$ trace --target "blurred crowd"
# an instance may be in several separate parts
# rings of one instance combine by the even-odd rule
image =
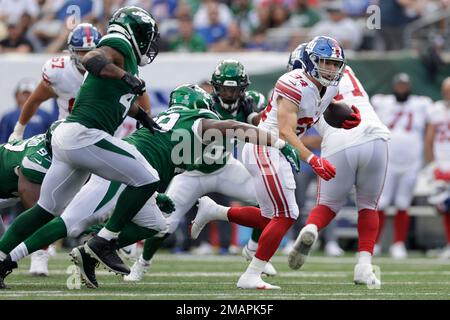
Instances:
[[[431,17],[450,9],[450,0],[276,0],[99,0],[0,0],[0,52],[38,52],[54,53],[63,49],[70,30],[80,22],[91,22],[104,33],[111,13],[119,7],[127,5],[137,5],[151,12],[158,22],[161,35],[160,51],[193,52],[280,51],[290,51],[300,43],[318,35],[326,34],[340,41],[345,48],[357,51],[366,50],[396,50],[405,48],[404,34],[405,26],[421,18]],[[443,24],[441,32],[437,32],[432,40],[442,46],[447,32]],[[372,5],[377,5],[381,14],[377,15],[376,11],[367,8]],[[376,29],[377,22],[381,29]],[[373,26],[368,29],[368,23]]]

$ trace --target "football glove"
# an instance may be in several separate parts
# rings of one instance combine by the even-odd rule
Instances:
[[[297,172],[301,171],[300,170],[300,159],[299,152],[293,146],[288,143],[287,142],[285,146],[279,150],[281,151],[281,152],[290,164],[293,169]]]
[[[152,134],[155,132],[155,129],[162,130],[162,129],[146,112],[139,107],[139,109],[137,113],[134,117],[138,122],[140,124],[144,127],[148,129]],[[138,123],[135,128],[139,129]]]
[[[316,155],[313,155],[309,160],[308,162],[312,168],[314,172],[318,175],[323,179],[327,181],[335,177],[336,173],[336,171],[335,167],[324,158],[317,157]]]
[[[158,206],[161,211],[166,213],[169,214],[175,211],[175,205],[171,198],[165,194],[161,193],[159,193],[156,197],[156,202]]]
[[[131,88],[130,92],[134,94],[142,96],[145,93],[146,89],[146,85],[144,81],[128,72],[120,79],[124,82]]]
[[[352,117],[351,121],[350,119],[346,120],[342,123],[342,128],[347,130],[350,129],[357,127],[360,123],[361,121],[361,117],[359,109],[356,106],[352,105],[351,110],[352,108],[353,112],[350,116]]]

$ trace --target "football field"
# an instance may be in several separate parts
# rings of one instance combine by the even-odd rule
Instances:
[[[350,255],[340,258],[333,258],[317,256],[311,258],[301,271],[292,271],[287,265],[287,257],[278,255],[274,257],[273,262],[280,275],[267,279],[270,283],[281,286],[282,290],[270,291],[252,291],[236,289],[236,282],[247,263],[239,256],[213,256],[203,257],[187,255],[158,254],[150,270],[141,283],[124,283],[121,278],[110,273],[101,267],[97,269],[100,288],[95,290],[86,288],[80,284],[67,252],[60,252],[49,261],[50,277],[33,277],[28,274],[29,259],[24,260],[16,271],[5,279],[11,290],[0,290],[0,300],[19,299],[48,299],[52,300],[67,299],[174,299],[179,300],[230,299],[257,300],[268,299],[297,300],[302,299],[430,299],[450,299],[450,261],[437,260],[418,255],[403,261],[397,261],[387,257],[375,258],[374,263],[381,268],[382,287],[378,289],[371,289],[366,286],[357,286],[352,283],[353,275],[354,257]]]

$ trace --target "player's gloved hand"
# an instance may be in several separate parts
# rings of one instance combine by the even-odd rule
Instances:
[[[146,128],[153,134],[155,131],[155,129],[159,130],[163,130],[162,129],[146,112],[139,107],[137,114],[134,117],[142,126]],[[138,124],[137,127],[138,129]]]
[[[288,143],[286,143],[286,145],[282,148],[280,150],[290,164],[293,169],[297,172],[301,171],[300,170],[300,158],[298,150]]]
[[[130,87],[132,93],[140,96],[144,94],[146,90],[146,85],[144,81],[128,72],[120,79],[124,82]]]
[[[356,106],[352,105],[351,110],[352,108],[353,112],[351,115],[352,119],[345,120],[342,124],[342,128],[347,129],[345,130],[351,129],[356,127],[360,124],[361,120],[361,117],[359,109]]]
[[[171,198],[165,194],[161,193],[159,193],[156,197],[156,202],[160,210],[168,214],[173,213],[171,212],[175,211],[175,205]]]
[[[335,177],[336,173],[336,171],[335,167],[324,158],[321,158],[313,154],[308,158],[308,160],[307,161],[315,172],[318,175],[323,179],[327,181]]]
[[[11,142],[15,140],[22,140],[23,138],[24,131],[26,126],[21,124],[18,122],[17,122],[12,133],[11,134],[8,139],[8,142]]]

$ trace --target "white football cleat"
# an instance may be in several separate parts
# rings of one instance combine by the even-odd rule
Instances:
[[[201,255],[199,256],[213,255],[214,253],[214,249],[212,245],[207,242],[202,242],[199,246],[195,248],[191,251],[193,255]]]
[[[395,259],[406,259],[408,255],[407,252],[406,248],[403,242],[397,242],[393,244],[392,244],[389,249],[391,257],[392,257]]]
[[[151,264],[151,260],[148,262],[143,259],[141,255],[136,261],[131,268],[130,273],[129,275],[125,275],[123,278],[124,281],[129,282],[137,282],[142,280],[145,274],[146,273],[147,273],[149,268]]]
[[[126,259],[128,260],[132,260],[136,259],[137,253],[137,244],[135,243],[124,247],[123,247],[119,249],[119,253]]]
[[[38,250],[31,255],[31,262],[29,271],[31,275],[36,276],[48,276],[49,272],[48,269],[48,265],[49,253],[45,250]]]
[[[262,273],[268,276],[276,276],[277,274],[277,272],[274,266],[269,262],[267,262]],[[245,245],[242,250],[242,255],[247,261],[251,261],[256,251],[253,251],[248,248],[248,245]]]
[[[48,252],[50,257],[56,256],[57,252],[56,247],[54,244],[50,244],[47,249],[47,253]]]
[[[242,274],[237,283],[237,287],[241,289],[252,289],[265,290],[278,289],[282,289],[278,286],[275,286],[270,284],[263,281],[260,275],[243,273],[245,274]]]
[[[375,287],[379,288],[381,286],[381,282],[376,276],[373,270],[373,268],[371,264],[356,264],[354,270],[354,283],[358,285],[366,285]]]
[[[447,245],[445,249],[439,254],[438,258],[441,259],[446,259],[444,260],[450,259],[450,244],[448,245]]]
[[[325,254],[328,256],[335,257],[339,257],[344,255],[345,254],[344,250],[340,247],[336,241],[329,241],[325,246]]]
[[[314,243],[318,237],[317,225],[312,224],[308,224],[301,230],[299,234],[291,251],[288,256],[288,264],[291,269],[298,269],[305,263],[308,256],[312,248]]]
[[[196,240],[200,233],[207,223],[214,220],[223,220],[223,214],[220,213],[222,206],[220,206],[206,195],[198,200],[198,211],[196,216],[191,225],[191,238]]]

